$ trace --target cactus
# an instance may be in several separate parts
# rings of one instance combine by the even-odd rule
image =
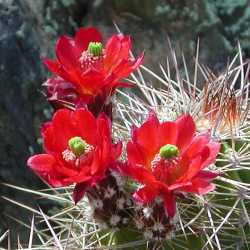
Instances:
[[[4,197],[8,201],[28,209],[36,215],[33,219],[30,227],[31,235],[28,245],[32,250],[32,236],[37,235],[40,241],[40,245],[33,245],[33,247],[52,249],[56,247],[60,249],[195,249],[248,249],[250,237],[249,198],[250,187],[249,146],[248,81],[247,77],[249,69],[248,65],[243,63],[240,46],[237,54],[224,72],[218,75],[213,74],[208,68],[199,63],[199,46],[197,46],[197,54],[194,66],[194,76],[189,75],[185,59],[181,63],[185,66],[183,71],[179,68],[175,53],[172,48],[172,58],[168,59],[166,70],[160,65],[162,76],[156,74],[143,65],[127,80],[137,86],[137,91],[133,92],[129,90],[123,91],[118,89],[113,112],[113,133],[115,140],[122,138],[127,142],[131,124],[139,126],[148,114],[149,110],[153,110],[157,115],[160,121],[173,120],[181,114],[190,113],[194,119],[199,132],[204,133],[209,129],[213,138],[220,142],[222,146],[215,164],[211,164],[208,169],[220,173],[215,182],[217,189],[204,196],[180,194],[177,198],[177,211],[174,217],[166,217],[161,199],[157,199],[146,206],[142,206],[129,197],[138,187],[137,183],[112,171],[108,178],[100,182],[86,193],[85,197],[75,206],[71,198],[72,187],[62,188],[51,188],[39,191],[29,190],[11,185],[5,184],[10,188],[35,194],[49,200],[58,202],[60,208],[58,212],[50,211],[47,216],[41,209],[36,210]],[[175,77],[171,77],[169,64],[175,65]],[[46,230],[37,228],[37,223],[42,223],[47,226]],[[198,89],[198,81],[204,83],[204,89]],[[147,82],[147,76],[154,79],[153,85]],[[0,241],[9,236],[7,232],[0,236]],[[175,149],[174,156],[178,153]]]

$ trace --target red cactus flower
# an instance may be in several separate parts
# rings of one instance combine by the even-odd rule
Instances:
[[[129,57],[129,52],[131,48],[131,44],[130,37],[121,34],[111,36],[108,40],[104,48],[101,42],[102,38],[100,33],[95,28],[91,27],[89,28],[80,28],[76,33],[74,39],[63,35],[58,40],[56,46],[56,60],[45,59],[44,62],[51,72],[55,74],[57,78],[52,77],[47,83],[50,88],[48,92],[50,100],[54,102],[64,100],[67,98],[67,90],[65,93],[65,83],[72,85],[71,90],[74,90],[76,96],[78,97],[71,100],[73,104],[77,105],[82,103],[87,104],[91,103],[96,96],[101,96],[97,99],[103,103],[95,103],[101,107],[117,87],[128,86],[128,84],[120,82],[122,78],[126,77],[140,65],[143,59],[143,53],[137,59],[133,60]]]
[[[54,115],[52,121],[45,123],[42,127],[41,132],[43,139],[45,153],[32,156],[28,159],[27,164],[37,175],[41,177],[51,185],[55,187],[68,186],[66,185],[76,184],[74,190],[73,197],[76,203],[81,199],[85,191],[88,187],[93,186],[98,182],[104,178],[108,168],[114,163],[121,153],[121,143],[112,144],[110,119],[102,113],[96,118],[88,111],[84,109],[78,109],[74,112],[67,109],[60,109]]]
[[[175,196],[179,193],[193,193],[202,195],[214,189],[214,185],[209,182],[218,175],[203,168],[214,162],[220,147],[219,143],[212,142],[207,134],[199,135],[195,135],[195,125],[190,115],[184,115],[180,117],[175,121],[169,121],[160,123],[155,114],[151,114],[146,122],[139,128],[133,128],[132,133],[132,138],[127,145],[127,153],[128,163],[120,166],[120,171],[132,178],[142,185],[133,195],[136,200],[142,203],[148,203],[154,200],[158,196],[163,197],[166,214],[171,218],[176,214],[176,205]]]

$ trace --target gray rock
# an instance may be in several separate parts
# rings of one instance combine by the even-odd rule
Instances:
[[[0,3],[0,82],[0,177],[1,181],[10,183],[16,185],[37,188],[41,183],[35,176],[26,166],[27,157],[33,152],[38,150],[38,146],[36,142],[36,135],[34,126],[35,118],[42,109],[42,96],[38,89],[42,79],[42,69],[40,59],[39,40],[26,13],[25,7],[19,0],[11,1],[2,1]],[[21,235],[22,231],[18,226],[14,226],[6,216],[7,214],[25,221],[27,215],[23,209],[18,209],[6,201],[0,198],[0,207],[1,211],[0,218],[0,232],[8,228],[12,227],[14,236],[18,230]],[[29,205],[32,204],[30,196],[4,187],[0,185],[0,194]],[[37,107],[40,103],[41,107]]]

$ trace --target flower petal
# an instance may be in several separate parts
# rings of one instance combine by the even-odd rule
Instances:
[[[160,128],[158,139],[159,139],[159,143],[160,147],[165,145],[167,144],[171,144],[175,145],[176,144],[177,134],[177,127],[175,122],[171,122],[167,121],[168,122],[164,122],[161,124],[160,125],[159,130]]]
[[[180,163],[179,172],[179,179],[176,180],[176,182],[185,182],[189,181],[194,177],[195,177],[200,170],[201,170],[202,166],[202,161],[200,156],[197,157],[192,159],[191,160],[190,162],[186,164],[184,163]]]
[[[206,180],[200,178],[196,178],[192,180],[192,185],[190,186],[184,187],[180,189],[180,191],[185,192],[193,193],[201,195],[203,195],[209,192],[214,190],[215,189],[215,185]]]
[[[47,138],[54,140],[54,148],[59,152],[63,152],[68,147],[68,143],[69,139],[73,137],[78,135],[76,127],[72,124],[71,120],[73,112],[67,109],[59,109],[54,115],[52,119],[53,129],[53,137]]]
[[[108,166],[107,163],[109,163],[111,158],[110,154],[111,150],[111,141],[107,138],[104,137],[102,140],[101,150],[98,148],[100,150],[96,150],[94,153],[94,159],[91,166],[91,175],[95,175],[98,171],[98,175],[104,175],[106,171]]]
[[[64,186],[64,177],[62,173],[56,171],[57,168],[60,168],[59,164],[54,157],[54,156],[47,154],[39,154],[33,156],[28,159],[27,164],[38,176],[42,178],[53,187],[60,187]],[[72,184],[72,183],[73,182],[69,183]]]
[[[183,182],[179,183],[176,183],[168,187],[169,192],[170,191],[174,191],[174,190],[182,188],[187,186],[191,186],[193,184],[190,182]]]
[[[220,174],[218,173],[205,170],[201,170],[196,176],[198,178],[209,181],[214,179],[215,178]]]
[[[84,168],[79,172],[81,173],[75,173],[75,175],[73,176],[69,176],[68,178],[64,178],[63,183],[64,181],[65,186],[68,185],[72,184],[73,183],[79,183],[89,181],[91,178],[90,174],[90,170],[87,166],[86,168]]]
[[[105,75],[101,74],[103,73],[93,68],[91,68],[81,74],[80,76],[80,80],[78,82],[78,86],[77,86],[81,94],[86,94],[93,96],[95,96],[99,93],[103,91],[103,87],[104,87],[106,83],[104,77],[105,79]]]
[[[79,66],[80,64],[79,60],[80,56],[78,49],[75,44],[74,40],[71,38],[66,36],[62,36],[57,40],[56,47],[56,55],[58,60],[66,69],[71,70],[74,68]]]
[[[176,202],[173,192],[171,192],[167,193],[164,197],[164,205],[166,216],[169,218],[173,218],[176,212]]]
[[[147,166],[150,167],[151,162],[155,156],[158,152],[159,148],[158,142],[159,134],[158,135],[159,127],[159,122],[155,114],[154,113],[150,113],[148,119],[143,123],[139,129],[135,128],[132,132],[132,141],[139,145],[143,153],[146,158]]]
[[[201,135],[194,137],[194,138],[191,143],[188,147],[186,151],[185,150],[184,155],[190,158],[194,158],[195,157],[202,152],[202,151],[209,141],[209,139],[208,135]]]
[[[74,113],[72,117],[72,123],[78,124],[77,125],[77,131],[79,132],[79,136],[81,136],[88,144],[92,145],[96,145],[96,141],[100,138],[96,138],[98,137],[97,130],[97,123],[95,118],[88,110],[81,108],[82,109],[77,109]]]
[[[209,142],[207,145],[208,151],[209,149],[208,158],[207,156],[205,160],[204,158],[203,167],[204,168],[210,164],[214,162],[215,162],[217,156],[220,150],[220,144],[216,142]]]
[[[53,166],[56,162],[54,156],[47,154],[40,154],[32,156],[28,159],[27,164],[30,168],[36,172],[49,172],[53,170]]]
[[[110,119],[103,113],[101,113],[97,118],[97,128],[100,135],[107,138],[111,140],[111,135],[110,137],[111,133],[112,125]]]
[[[65,70],[61,64],[57,61],[54,61],[46,58],[42,60],[44,61],[43,62],[52,73],[56,75],[61,77],[62,78],[66,81],[70,82],[72,79],[71,75],[66,71]]]
[[[157,186],[152,186],[146,186],[139,189],[133,194],[133,198],[138,202],[143,203],[143,204],[151,202],[159,193]]]
[[[120,60],[116,67],[112,69],[112,73],[114,77],[114,81],[116,81],[120,79],[128,76],[129,74],[140,66],[144,58],[144,53],[141,53],[139,57],[136,60],[132,61],[124,60]]]
[[[82,199],[85,193],[87,188],[88,188],[88,186],[87,182],[84,182],[76,184],[74,189],[73,192],[73,199],[76,205],[81,199]]]
[[[183,115],[176,120],[176,121],[178,133],[176,145],[179,149],[182,152],[191,141],[194,135],[195,131],[195,125],[193,120],[191,116],[189,115]]]
[[[116,67],[120,60],[125,59],[123,60],[127,60],[129,56],[129,52],[131,48],[131,41],[129,36],[124,36],[120,34],[118,35],[114,35],[109,38],[106,44],[105,49],[105,54],[104,65],[105,69],[107,72]]]
[[[133,164],[137,164],[147,166],[146,156],[143,150],[137,143],[134,143],[130,141],[130,142],[127,143],[127,157],[129,162]]]
[[[146,169],[141,166],[137,165],[134,165],[126,163],[124,164],[119,164],[119,166],[117,166],[118,169],[121,174],[128,176],[140,183],[142,184],[149,185],[155,185],[153,184],[157,181],[156,180],[152,173],[150,172]]]
[[[51,60],[47,58],[45,58],[44,57],[43,62],[48,68],[52,73],[57,74],[61,71],[60,70],[61,65],[56,61]]]
[[[55,140],[53,132],[53,127],[51,122],[46,122],[46,123],[42,125],[41,130],[41,134],[43,138],[43,144],[44,150],[48,153],[54,153],[56,151],[57,153],[60,149],[58,150],[55,146]]]

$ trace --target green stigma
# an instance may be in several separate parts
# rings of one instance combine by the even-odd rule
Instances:
[[[88,46],[87,52],[88,51],[91,55],[96,56],[101,56],[102,54],[102,52],[103,48],[102,43],[98,42],[90,42]]]
[[[68,141],[68,145],[71,151],[78,157],[80,156],[85,152],[86,148],[86,142],[80,137],[73,137]]]
[[[178,148],[174,145],[170,144],[167,144],[163,146],[160,149],[160,156],[163,158],[167,159],[178,156],[179,152]]]

